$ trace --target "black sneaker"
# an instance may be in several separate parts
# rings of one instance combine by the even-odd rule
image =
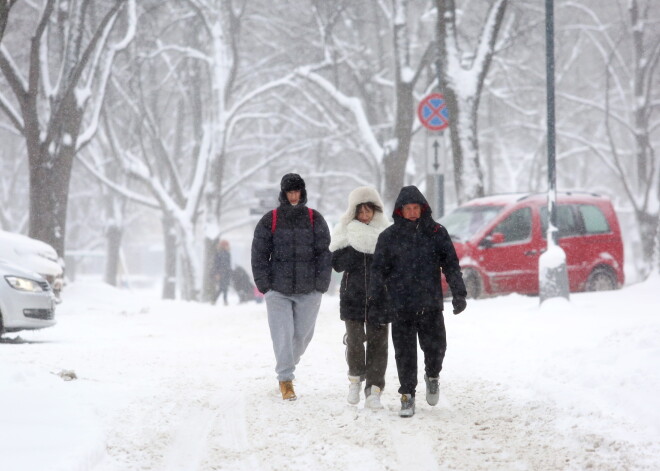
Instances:
[[[400,417],[413,417],[415,410],[415,397],[408,394],[402,394],[401,399],[401,409],[399,413]]]
[[[428,378],[425,373],[424,377],[426,385],[426,399],[428,404],[432,406],[438,405],[439,397],[439,377],[433,378]]]

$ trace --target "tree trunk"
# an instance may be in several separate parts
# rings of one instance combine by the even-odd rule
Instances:
[[[501,27],[508,0],[498,0],[491,5],[470,64],[464,64],[464,53],[460,50],[456,25],[456,9],[454,0],[436,0],[437,17],[437,39],[440,52],[440,88],[446,99],[450,118],[450,134],[452,146],[455,188],[458,203],[484,195],[484,186],[479,154],[477,126],[478,110],[483,83],[490,67],[496,39]]]
[[[212,303],[215,301],[216,287],[216,283],[212,273],[218,238],[214,239],[204,238],[203,275],[202,285],[203,297],[203,301]]]
[[[465,197],[463,185],[463,177],[464,171],[463,164],[464,158],[461,143],[461,137],[459,127],[457,124],[461,118],[461,108],[459,107],[458,100],[453,88],[445,85],[443,89],[443,93],[447,102],[447,108],[449,113],[450,121],[449,129],[451,146],[452,152],[453,174],[456,196],[458,205],[469,199]]]
[[[412,128],[414,120],[414,107],[412,89],[412,84],[408,82],[397,83],[396,104],[396,115],[394,129],[394,133],[396,145],[394,149],[387,149],[384,159],[384,181],[383,196],[386,204],[393,207],[395,201],[399,193],[401,188],[405,183],[405,170],[408,160],[412,135]]]
[[[83,111],[78,105],[76,97],[72,90],[50,103],[58,118],[51,117],[47,127],[42,130],[39,119],[38,88],[33,85],[23,96],[22,108],[25,125],[23,133],[26,140],[30,170],[30,206],[29,235],[54,247],[60,258],[64,258],[68,197],[72,166],[76,150],[76,144],[81,126]],[[34,43],[33,36],[33,50],[38,50]]]
[[[4,35],[5,29],[8,22],[8,19],[11,7],[15,4],[17,0],[4,0],[0,2],[0,43]]]
[[[190,240],[190,234],[185,234],[181,233],[179,236],[180,248],[178,252],[180,259],[180,267],[181,291],[182,299],[186,301],[199,301],[200,297],[200,287],[197,282],[199,274],[194,258],[194,249],[193,251],[194,241]]]
[[[176,277],[177,239],[174,227],[174,222],[173,218],[165,214],[162,219],[164,243],[164,273],[162,295],[162,299],[176,299]]]
[[[64,259],[64,252],[66,232],[66,222],[69,188],[73,158],[75,153],[75,143],[79,132],[82,115],[80,110],[76,108],[72,98],[65,103],[66,109],[61,123],[58,123],[55,137],[50,143],[42,144],[38,139],[38,122],[31,123],[34,127],[26,134],[31,137],[28,147],[28,152],[30,164],[30,207],[29,236],[41,240],[53,246],[60,257]]]
[[[106,230],[106,238],[107,242],[106,251],[106,262],[104,280],[106,283],[112,286],[117,286],[117,278],[120,258],[119,256],[123,234],[122,228],[117,224],[109,224]]]
[[[643,268],[645,272],[642,276],[647,277],[654,269],[653,265],[656,259],[654,252],[658,235],[659,218],[658,214],[652,214],[638,209],[635,213],[640,230],[640,235],[641,239],[644,264]]]
[[[408,7],[407,1],[393,0],[393,39],[395,82],[395,92],[396,106],[394,120],[394,140],[393,145],[385,146],[385,154],[383,159],[384,169],[384,187],[382,191],[385,203],[388,207],[393,207],[401,188],[405,183],[405,171],[409,156],[415,114],[413,92],[415,78],[409,76],[404,71],[411,68],[410,61],[410,48],[407,25]]]

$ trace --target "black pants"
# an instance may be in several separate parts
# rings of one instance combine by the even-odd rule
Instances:
[[[385,375],[388,358],[388,325],[378,325],[367,323],[363,321],[346,320],[346,358],[349,369],[348,376],[358,376],[362,379],[366,379],[365,387],[369,388],[373,385],[377,386],[382,390],[385,386]],[[365,340],[366,342],[366,353],[365,350]]]
[[[417,383],[417,337],[419,337],[419,344],[424,354],[425,372],[428,377],[438,377],[441,370],[447,344],[443,314],[441,310],[426,311],[413,314],[399,315],[397,320],[392,323],[392,338],[395,351],[395,357],[400,385],[398,392],[402,394],[409,394],[414,396]]]
[[[228,296],[229,284],[227,283],[221,283],[216,286],[216,295],[215,295],[213,304],[214,304],[219,300],[221,295],[222,295],[223,301],[226,306],[228,303]]]

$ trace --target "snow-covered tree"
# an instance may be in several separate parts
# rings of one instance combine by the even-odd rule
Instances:
[[[187,0],[179,4],[160,4],[154,9],[145,9],[144,22],[150,26],[142,28],[136,41],[137,55],[144,58],[129,68],[130,72],[122,73],[123,81],[113,80],[113,94],[120,97],[120,105],[113,108],[106,135],[110,137],[105,148],[118,148],[116,164],[131,181],[139,183],[140,193],[131,192],[126,182],[109,175],[107,165],[90,157],[82,160],[86,167],[110,188],[133,201],[159,210],[162,214],[165,242],[165,272],[164,297],[174,297],[174,279],[181,280],[180,291],[185,299],[211,299],[214,289],[209,273],[218,236],[229,223],[222,221],[224,207],[236,204],[236,190],[279,155],[292,149],[290,145],[267,139],[265,133],[255,136],[252,122],[273,121],[272,114],[261,111],[269,106],[264,104],[271,90],[290,88],[292,73],[287,71],[283,77],[267,77],[270,66],[264,67],[259,75],[249,68],[239,75],[240,55],[256,48],[240,49],[238,43],[242,10],[234,10],[234,2],[215,3]],[[280,130],[278,139],[294,134]],[[256,160],[249,155],[258,150]],[[203,250],[198,243],[201,234]]]
[[[502,26],[508,0],[495,0],[490,6],[475,48],[470,52],[466,52],[459,41],[456,4],[454,0],[435,0],[437,12],[437,39],[440,51],[440,65],[441,89],[445,96],[450,117],[450,128],[454,173],[454,181],[458,203],[484,195],[483,172],[479,154],[479,138],[477,129],[479,105],[485,79],[489,71],[497,39]]]
[[[157,3],[142,6],[138,15],[141,26],[132,53],[141,60],[125,61],[112,82],[111,94],[115,99],[105,115],[99,146],[80,159],[86,168],[117,195],[106,200],[113,218],[122,218],[121,206],[126,199],[161,212],[166,254],[163,293],[168,299],[175,296],[175,280],[181,280],[180,291],[183,299],[196,300],[199,296],[201,270],[196,245],[196,227],[199,220],[211,153],[210,126],[204,124],[201,105],[203,93],[199,80],[200,69],[195,59],[190,60],[185,51],[189,44],[170,45],[167,41],[174,38],[181,39],[174,30],[171,37],[163,34],[164,30],[173,30],[176,24],[186,25],[186,11],[176,5]]]
[[[25,139],[30,171],[30,213],[29,232],[31,236],[50,243],[60,255],[64,254],[69,183],[74,156],[95,134],[106,85],[116,55],[129,44],[134,32],[133,0],[116,0],[109,4],[105,2],[45,0],[40,7],[29,2],[13,9],[0,50],[0,69],[8,85],[7,89],[0,90],[0,109]],[[8,46],[28,43],[26,35],[30,37],[30,48]]]
[[[10,11],[12,7],[18,0],[6,0],[1,2],[0,3],[0,43],[4,35],[5,29],[7,24]]]
[[[27,163],[24,159],[16,158],[24,149],[24,143],[6,136],[0,151],[0,229],[11,232],[24,233],[27,229],[28,222],[27,207],[27,200],[28,196],[26,171]]]
[[[424,10],[417,8],[412,12],[408,1],[396,0],[389,3],[374,1],[368,8],[348,2],[318,7],[314,11],[318,26],[317,31],[308,33],[319,39],[309,43],[319,49],[320,61],[297,68],[297,75],[310,90],[309,100],[333,111],[327,114],[332,123],[328,135],[335,134],[347,156],[353,156],[345,181],[354,183],[358,175],[365,182],[380,188],[387,205],[392,205],[405,181],[406,168],[409,161],[415,115],[416,89],[431,57],[429,51],[430,39],[419,34],[418,27]],[[360,161],[360,168],[354,165]],[[339,165],[336,171],[341,172]]]
[[[650,0],[627,0],[626,15],[622,15],[627,39],[623,44],[610,35],[609,29],[596,17],[590,15],[601,29],[599,38],[595,38],[605,71],[606,81],[604,105],[605,129],[609,151],[606,155],[599,153],[606,165],[619,179],[636,217],[640,232],[646,275],[650,272],[654,249],[660,236],[660,156],[654,151],[660,141],[658,132],[660,93],[658,86],[660,82],[660,34],[658,28],[660,21],[660,9],[657,3]],[[632,158],[634,166],[627,164]],[[627,118],[625,122],[620,121],[622,116]]]

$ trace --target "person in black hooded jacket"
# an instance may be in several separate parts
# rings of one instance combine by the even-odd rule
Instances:
[[[255,228],[251,251],[251,262],[254,282],[266,301],[269,325],[276,361],[276,371],[283,399],[296,400],[293,382],[295,368],[312,338],[322,296],[329,286],[331,273],[330,234],[326,221],[318,211],[306,207],[307,195],[304,181],[298,174],[290,173],[283,176],[280,186],[279,205],[277,209],[264,215]]]
[[[425,366],[426,400],[433,407],[439,400],[438,380],[446,350],[446,335],[443,313],[443,295],[441,285],[441,273],[444,273],[453,297],[454,315],[462,312],[466,306],[466,291],[456,253],[450,237],[445,228],[433,220],[431,208],[418,188],[414,186],[407,186],[402,188],[396,201],[393,216],[394,224],[380,234],[373,258],[370,291],[370,299],[377,300],[387,299],[394,309],[390,311],[373,311],[379,318],[369,320],[379,323],[392,322],[392,338],[400,384],[401,404],[400,416],[409,417],[414,414],[417,379],[417,338],[424,354]]]

